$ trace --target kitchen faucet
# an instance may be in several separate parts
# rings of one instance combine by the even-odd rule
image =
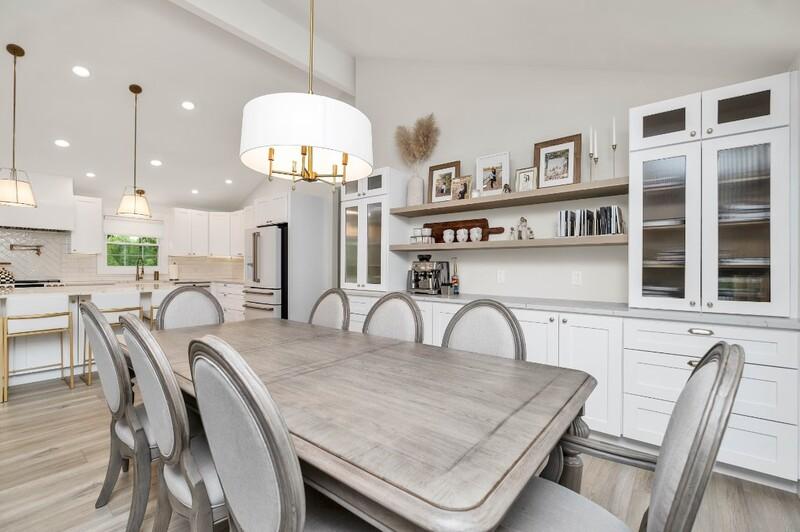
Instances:
[[[136,266],[136,270],[135,281],[139,281],[144,279],[144,264],[143,260],[140,256],[137,260]]]

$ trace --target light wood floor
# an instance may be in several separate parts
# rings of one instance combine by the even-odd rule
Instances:
[[[95,509],[94,504],[103,480],[108,457],[108,429],[110,417],[98,383],[89,388],[80,382],[71,392],[59,381],[15,387],[11,391],[10,403],[0,406],[0,531],[109,531],[124,530],[130,501],[132,473],[121,475],[110,503],[105,508]],[[706,493],[694,531],[800,531],[800,499],[795,495],[733,478],[715,474]],[[624,520],[635,531],[648,503],[652,473],[595,459],[585,458],[583,493]],[[154,481],[151,491],[151,499],[143,530],[151,530],[157,488]],[[187,522],[174,515],[170,530],[188,530]]]

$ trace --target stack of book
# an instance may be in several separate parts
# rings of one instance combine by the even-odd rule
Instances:
[[[557,237],[585,236],[617,234],[624,234],[624,225],[622,211],[618,205],[601,207],[595,210],[588,209],[570,210],[562,210],[558,212]]]

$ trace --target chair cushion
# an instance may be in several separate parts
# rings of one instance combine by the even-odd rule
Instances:
[[[132,450],[134,447],[134,438],[132,429],[124,417],[116,422],[114,427],[117,437]],[[151,448],[156,448],[157,446],[147,414],[143,404],[139,404],[134,407],[135,411],[144,431]]]
[[[536,477],[531,480],[511,507],[498,528],[497,532],[517,532],[552,531],[575,532],[589,530],[596,532],[631,532],[626,524],[605,509],[586,498],[558,484],[541,478]]]
[[[306,505],[305,532],[322,532],[351,531],[355,532],[366,531],[377,531],[375,528],[332,500],[306,485],[305,489]]]
[[[213,519],[217,521],[227,514],[223,492],[210,452],[206,438],[202,434],[191,438],[189,451],[190,451],[205,485],[212,510]],[[192,498],[191,491],[179,464],[164,466],[164,480],[171,494],[188,508],[192,508]]]

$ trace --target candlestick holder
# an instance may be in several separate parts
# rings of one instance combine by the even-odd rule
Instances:
[[[615,143],[611,145],[612,153],[612,178],[616,178],[616,156],[617,144]]]
[[[588,154],[590,163],[589,168],[589,181],[591,182],[593,179],[593,167],[594,155],[590,150]]]

